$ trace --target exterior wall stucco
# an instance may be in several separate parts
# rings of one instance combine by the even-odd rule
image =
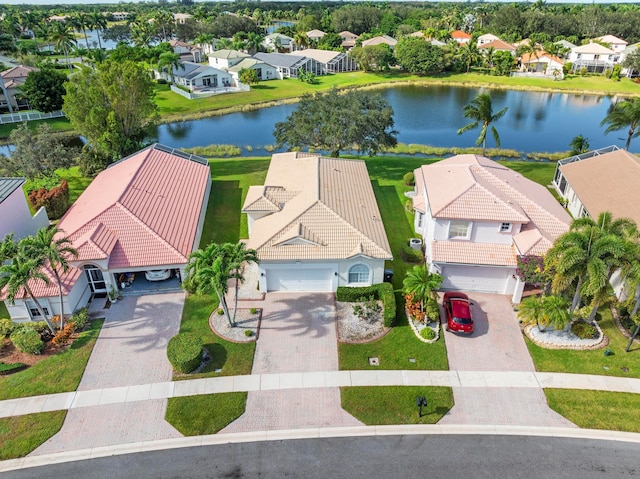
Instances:
[[[42,208],[32,218],[22,187],[19,187],[0,203],[0,216],[2,220],[0,223],[0,239],[10,233],[14,233],[15,240],[30,235],[35,234],[37,230],[49,224],[49,220],[46,213],[46,209]]]

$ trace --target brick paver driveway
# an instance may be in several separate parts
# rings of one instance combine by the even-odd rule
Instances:
[[[265,298],[261,326],[254,359],[252,374],[324,371],[338,371],[338,361],[334,295],[327,293],[268,293]],[[245,431],[358,425],[362,424],[343,410],[340,405],[340,389],[329,387],[249,392],[245,414],[221,432],[241,432]]]
[[[178,333],[184,301],[184,293],[171,293],[128,297],[112,306],[107,312],[106,319],[78,389],[85,390],[145,384],[172,380],[172,369],[166,357],[166,346],[170,338]],[[147,440],[161,439],[182,436],[165,421],[166,399],[121,404],[114,404],[69,410],[63,427],[58,433],[33,452],[34,455]]]
[[[508,296],[476,293],[469,293],[475,325],[473,335],[467,336],[444,332],[450,369],[464,371],[535,371],[534,365],[522,336],[517,319]],[[573,424],[548,408],[545,396],[542,389],[530,388],[495,388],[483,387],[481,383],[477,387],[453,388],[455,407],[439,422],[443,424],[482,424],[548,426],[572,426]],[[444,320],[443,329],[447,326]]]

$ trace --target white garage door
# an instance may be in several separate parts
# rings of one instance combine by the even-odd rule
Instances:
[[[332,279],[333,273],[331,269],[300,269],[290,270],[285,269],[281,270],[267,270],[267,291],[308,291],[321,292],[332,291]]]
[[[507,282],[511,274],[511,270],[507,269],[481,267],[444,265],[441,274],[443,277],[442,289],[484,292],[504,294]]]

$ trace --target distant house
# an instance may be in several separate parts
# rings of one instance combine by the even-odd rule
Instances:
[[[554,43],[561,46],[569,50],[570,50],[578,46],[568,41],[563,39],[556,42]]]
[[[348,50],[354,47],[359,36],[351,32],[347,31],[343,31],[338,34],[341,38],[342,42],[341,46],[347,50]]]
[[[317,29],[313,29],[313,30],[308,31],[307,30],[306,35],[309,39],[309,40],[317,42],[318,41],[323,37],[324,37],[326,33],[322,31]]]
[[[557,238],[569,229],[570,217],[545,187],[525,178],[520,174],[485,157],[466,154],[456,156],[416,169],[413,205],[415,212],[414,229],[423,239],[426,261],[432,272],[439,272],[443,277],[442,289],[487,292],[511,295],[514,303],[519,303],[525,283],[516,276],[517,256],[543,256]]]
[[[273,154],[264,185],[249,187],[242,211],[248,218],[249,237],[247,247],[256,249],[259,260],[259,291],[335,291],[338,286],[369,286],[383,281],[385,261],[393,258],[365,162],[361,160],[334,159],[298,152]]]
[[[279,33],[273,33],[266,36],[263,42],[263,44],[267,49],[282,53],[283,52],[279,50],[285,50],[291,52],[293,49],[293,38],[283,34]]]
[[[604,35],[593,40],[610,45],[610,49],[617,53],[621,53],[625,49],[628,44],[628,42],[613,35]]]
[[[0,177],[0,219],[0,241],[8,234],[13,233],[16,240],[26,236],[35,234],[38,229],[49,225],[49,221],[45,207],[40,208],[37,213],[32,217],[23,188],[25,182],[25,178],[8,178]]]
[[[361,42],[362,47],[378,45],[383,44],[389,45],[393,49],[396,45],[398,41],[394,38],[390,36],[386,35],[381,35],[365,40]]]
[[[208,65],[204,65],[190,62],[180,62],[179,67],[173,69],[171,76],[166,69],[156,73],[156,77],[163,78],[177,85],[181,85],[194,92],[212,88],[229,87],[233,85],[233,78],[228,72]]]
[[[516,48],[512,45],[504,41],[498,39],[490,42],[484,43],[478,46],[478,50],[483,53],[491,49],[495,51],[506,51],[514,55],[515,55]]]
[[[175,23],[180,24],[184,24],[190,19],[194,17],[190,14],[182,13],[175,13],[173,15]]]
[[[320,70],[320,74],[335,73],[353,71],[360,69],[358,63],[347,55],[346,53],[333,51],[313,49],[306,49],[296,53],[298,55],[315,60],[319,66]]]
[[[484,34],[478,37],[477,40],[477,46],[479,47],[487,43],[490,43],[495,41],[500,40],[500,38],[492,34],[487,33],[489,34]]]
[[[115,21],[126,21],[128,18],[129,14],[130,13],[121,11],[116,11],[118,12],[114,12],[110,13],[111,18]]]
[[[182,41],[178,40],[169,40],[168,42],[176,54],[180,55],[181,59],[187,61],[191,60],[196,63],[200,63],[202,60],[202,50],[198,47]]]
[[[460,30],[455,30],[451,33],[451,37],[460,45],[462,45],[470,42],[472,35],[469,34]]]
[[[208,59],[211,66],[222,69],[227,69],[239,63],[244,59],[251,57],[247,53],[236,50],[222,49],[209,54]]]
[[[277,70],[279,79],[288,78],[297,78],[301,69],[318,75],[322,75],[322,69],[316,60],[296,54],[266,53],[256,53],[253,57],[272,66]]]
[[[4,97],[4,93],[0,89],[0,108],[8,108],[8,103],[9,101],[14,109],[21,109],[29,108],[28,102],[21,94],[20,87],[24,84],[29,73],[40,70],[38,68],[27,66],[17,66],[0,72],[0,76],[7,90],[8,99]]]
[[[69,314],[78,308],[85,306],[91,297],[104,297],[112,289],[124,289],[121,278],[128,277],[133,290],[153,292],[170,287],[179,291],[189,254],[199,246],[211,185],[211,172],[207,161],[174,149],[155,144],[111,165],[94,179],[57,224],[78,252],[78,257],[69,262],[72,266],[62,278],[64,309]],[[47,314],[60,314],[58,287],[51,269],[47,267],[43,272],[50,279],[49,284],[38,280],[30,281],[29,285]],[[19,295],[12,304],[5,303],[13,321],[41,320],[40,314],[31,300]],[[172,280],[151,282],[146,280],[145,272],[151,270],[169,270]]]
[[[270,65],[265,62],[255,58],[245,58],[239,63],[231,67],[227,70],[231,75],[235,81],[236,85],[239,81],[239,73],[244,69],[251,69],[256,71],[258,79],[261,81],[267,80],[278,79],[279,75],[278,71],[274,66]]]
[[[620,62],[621,64],[626,60],[627,56],[636,51],[640,45],[640,43],[636,43],[628,45],[621,53]],[[637,77],[640,72],[631,68],[622,67],[622,73],[629,77]]]
[[[614,64],[614,59],[617,55],[614,51],[599,44],[592,42],[581,46],[573,48],[569,56],[569,61],[573,63],[573,67],[574,71],[578,72],[583,68],[591,72],[602,72],[606,69],[612,68]]]
[[[535,54],[527,53],[522,55],[520,59],[522,70],[529,72],[551,74],[555,71],[562,73],[564,63],[561,59],[543,51],[540,51]]]

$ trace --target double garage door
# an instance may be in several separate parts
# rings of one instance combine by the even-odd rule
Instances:
[[[442,289],[449,290],[473,291],[504,294],[509,279],[512,273],[511,269],[496,268],[478,267],[458,265],[443,265],[441,274],[443,277]]]
[[[333,273],[333,269],[269,269],[266,274],[267,276],[267,291],[299,291],[322,292],[332,291]]]

